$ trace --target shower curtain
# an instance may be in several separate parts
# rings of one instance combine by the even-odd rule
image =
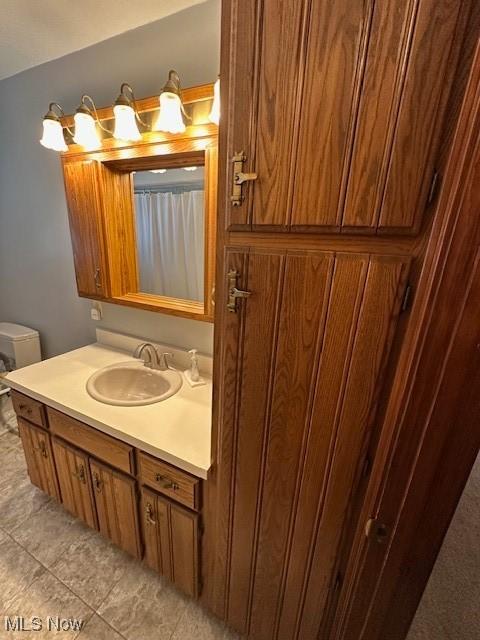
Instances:
[[[180,193],[147,191],[135,192],[137,248],[141,292],[190,300],[204,301],[204,190],[194,190]]]

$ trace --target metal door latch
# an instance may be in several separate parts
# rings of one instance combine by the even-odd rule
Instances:
[[[382,523],[376,518],[371,518],[366,522],[365,529],[365,534],[367,538],[373,539],[377,542],[381,544],[385,542],[389,535],[389,529],[386,524]]]
[[[228,300],[227,307],[229,311],[235,313],[238,311],[237,302],[238,298],[243,299],[247,298],[251,295],[251,291],[245,291],[237,289],[237,280],[240,274],[235,270],[230,270],[228,273]]]
[[[249,181],[253,181],[257,179],[257,173],[247,173],[243,172],[243,165],[246,160],[246,157],[243,151],[233,155],[232,159],[233,165],[233,183],[231,201],[233,206],[241,206],[245,196],[242,193],[242,184]]]

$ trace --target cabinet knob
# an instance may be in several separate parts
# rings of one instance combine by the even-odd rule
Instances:
[[[86,484],[85,470],[83,465],[80,465],[80,467],[74,471],[73,470],[72,475],[82,482],[84,484]]]
[[[93,473],[94,484],[96,491],[100,493],[102,490],[102,485],[103,483],[100,478],[98,473],[96,472]]]
[[[28,414],[29,415],[31,415],[32,411],[31,407],[30,407],[26,404],[23,403],[19,404],[19,410]]]
[[[151,503],[147,503],[145,507],[145,519],[146,523],[154,526],[156,525],[156,521],[154,518],[154,511],[152,506]]]
[[[157,473],[155,476],[155,480],[160,483],[162,484],[162,488],[167,489],[171,489],[175,491],[179,489],[179,485],[175,482],[166,476],[164,476],[161,474]]]
[[[47,458],[48,456],[47,450],[45,442],[42,441],[38,447],[34,447],[32,448],[36,451],[38,451],[41,453],[42,457]]]

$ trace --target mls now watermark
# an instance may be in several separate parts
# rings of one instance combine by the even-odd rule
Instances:
[[[81,630],[83,626],[83,620],[72,618],[61,618],[58,616],[49,616],[45,619],[35,616],[28,618],[21,616],[15,616],[13,617],[5,616],[4,625],[6,631],[20,631],[31,632],[40,631],[44,629],[55,632],[69,632],[67,631],[77,632]]]

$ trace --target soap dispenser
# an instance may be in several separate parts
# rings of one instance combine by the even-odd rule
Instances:
[[[198,365],[197,349],[192,349],[188,351],[191,357],[191,365],[189,369],[185,370],[184,374],[187,381],[192,387],[206,384],[205,380],[200,376]]]

